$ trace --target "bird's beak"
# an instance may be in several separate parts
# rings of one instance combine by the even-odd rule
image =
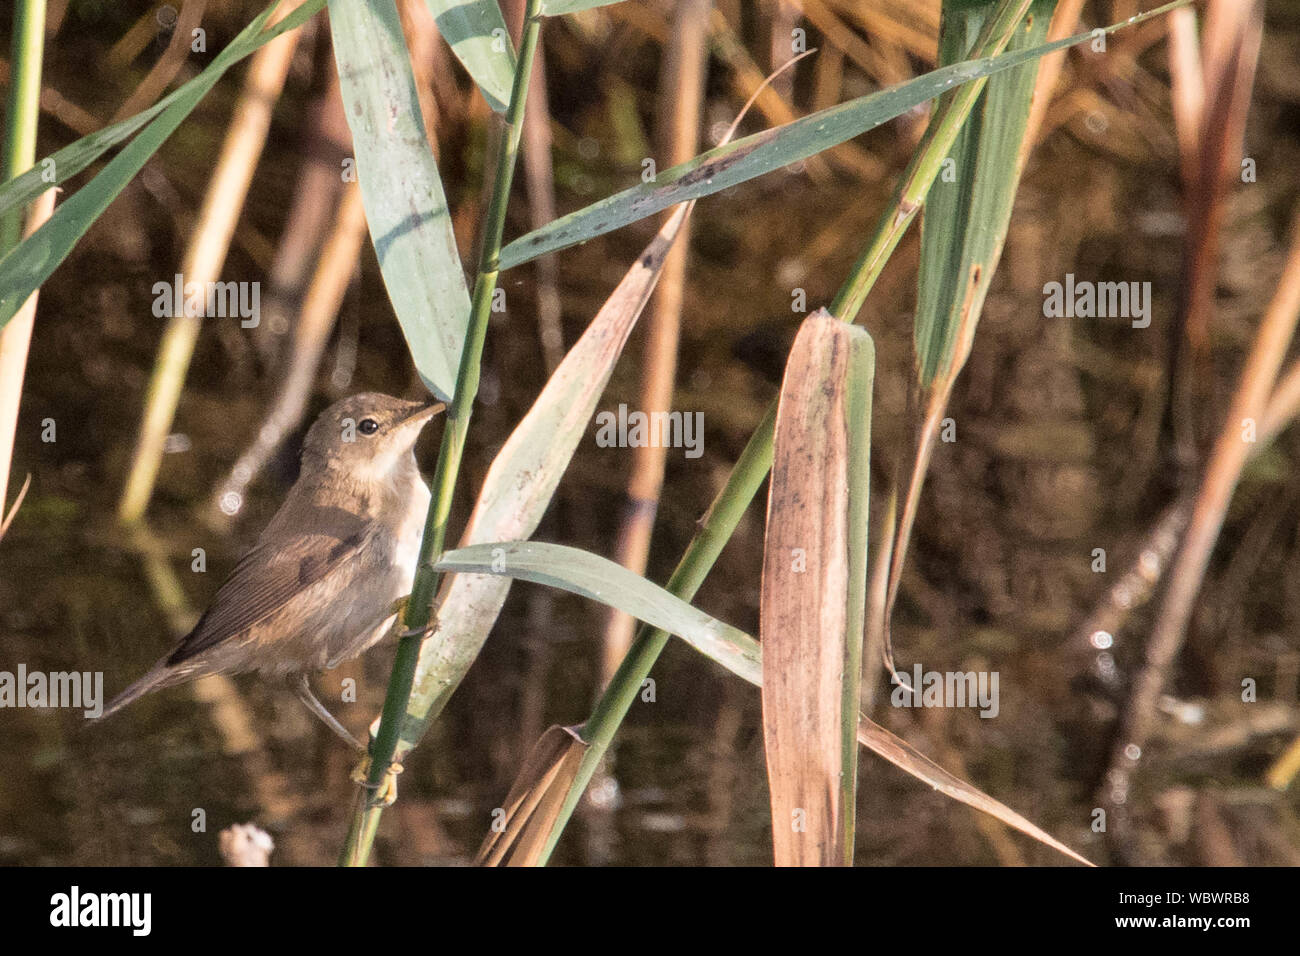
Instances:
[[[418,422],[422,424],[426,422],[434,416],[445,409],[445,403],[434,399],[419,406],[398,421],[398,425],[403,426]]]

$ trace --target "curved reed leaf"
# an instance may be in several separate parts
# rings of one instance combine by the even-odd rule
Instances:
[[[475,863],[481,866],[537,866],[544,859],[548,837],[562,810],[565,797],[589,748],[575,727],[551,726],[539,739],[521,767],[515,783],[502,805],[503,817],[494,824],[476,856]]]
[[[707,196],[824,151],[880,125],[964,83],[1030,63],[1051,52],[1089,40],[1094,34],[1086,33],[1026,49],[942,67],[909,82],[838,105],[708,151],[690,161],[660,172],[654,182],[637,185],[558,219],[511,242],[501,252],[501,266],[503,270],[618,229],[684,201]],[[1179,0],[1103,30],[1110,33],[1184,5],[1191,0]]]
[[[470,311],[470,298],[438,169],[426,136],[407,49],[394,0],[332,0],[329,19],[339,77],[356,154],[357,171],[370,232],[388,293],[417,369],[425,383],[440,399],[452,400]]]
[[[443,553],[437,567],[462,574],[513,577],[563,589],[617,608],[666,631],[677,634],[711,659],[756,686],[762,686],[762,656],[760,644],[748,635],[701,612],[664,589],[605,558],[575,548],[539,542],[501,542],[476,545]],[[859,714],[857,741],[902,769],[949,796],[990,815],[1085,865],[1087,860],[1005,805],[946,771],[887,730]],[[512,793],[529,790],[522,776],[512,788]],[[504,853],[506,849],[494,838],[495,852]]]
[[[656,283],[668,253],[691,207],[683,206],[665,223],[579,338],[495,458],[485,478],[462,541],[469,544],[527,537],[536,529],[588,425],[620,354]],[[445,582],[438,598],[435,633],[422,644],[412,692],[400,730],[397,758],[415,747],[461,682],[481,649],[507,597],[509,578],[458,575]]]
[[[451,47],[453,52],[474,80],[493,111],[503,113],[508,105],[515,67],[515,56],[500,8],[496,0],[425,0],[440,33]]]
[[[614,606],[628,614],[678,636],[715,661],[751,683],[762,683],[761,661],[757,642],[740,630],[723,623],[617,563],[577,548],[541,542],[520,541],[479,544],[443,553],[434,567],[445,572],[488,574],[526,580],[558,588]]]
[[[278,5],[278,0],[256,17],[198,76],[143,113],[88,136],[54,154],[54,180],[41,180],[50,168],[43,160],[0,190],[0,210],[30,200],[43,191],[81,171],[110,148],[145,127],[91,182],[62,203],[43,227],[0,260],[0,328],[7,323],[30,294],[38,288],[64,260],[85,233],[232,65],[290,29],[294,29],[325,6],[325,0],[309,0],[269,29],[262,29]]]
[[[547,16],[554,16],[572,13],[603,6],[612,5],[623,0],[542,0],[541,7],[541,14]]]

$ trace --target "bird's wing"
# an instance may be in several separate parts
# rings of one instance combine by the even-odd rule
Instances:
[[[265,536],[236,566],[194,628],[166,660],[167,665],[174,666],[230,638],[235,637],[282,608],[299,592],[356,559],[366,549],[371,528],[366,520],[338,509],[330,509],[329,532],[307,528],[287,535],[282,529],[271,541]]]

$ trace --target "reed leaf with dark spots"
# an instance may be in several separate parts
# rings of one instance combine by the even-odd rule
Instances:
[[[869,333],[820,310],[804,320],[790,353],[778,403],[765,537],[759,632],[763,649],[763,721],[776,865],[852,865],[857,777],[857,720],[867,577],[870,447],[874,349]]]
[[[775,128],[760,132],[708,151],[690,161],[659,172],[654,181],[632,187],[561,218],[506,245],[501,254],[501,269],[507,269],[634,223],[677,203],[707,196],[817,154],[876,127],[960,85],[1032,63],[1048,53],[1090,40],[1092,33],[1083,33],[1055,42],[945,66],[903,84],[842,103]],[[1145,20],[1191,1],[1178,0],[1126,22],[1106,28],[1107,33]]]

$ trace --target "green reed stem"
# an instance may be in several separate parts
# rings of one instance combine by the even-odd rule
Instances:
[[[831,310],[837,317],[851,321],[860,310],[866,297],[907,228],[920,210],[929,191],[968,116],[985,88],[988,77],[963,84],[943,98],[897,188],[890,212],[879,224],[871,242],[867,245],[832,303]],[[993,16],[986,21],[975,43],[971,57],[995,56],[1004,50],[1033,0],[1002,0]]]
[[[401,721],[410,700],[421,645],[432,616],[433,602],[442,576],[432,568],[444,548],[449,514],[461,464],[473,404],[479,387],[481,359],[498,275],[506,212],[517,158],[529,82],[541,27],[540,0],[528,0],[509,107],[505,116],[506,129],[499,146],[495,176],[482,241],[479,269],[472,297],[467,336],[461,353],[455,393],[445,423],[414,583],[402,621],[405,632],[414,635],[400,638],[378,728],[370,746],[370,767],[366,787],[361,788],[339,865],[363,866],[367,863],[383,807],[371,797],[386,776],[396,748]]]
[[[965,84],[942,100],[884,215],[829,309],[840,320],[853,321],[893,250],[920,208],[987,80],[983,78]],[[692,600],[771,469],[777,401],[773,400],[665,587],[678,598]],[[538,861],[545,865],[586,788],[669,638],[669,633],[642,624],[633,643],[580,733],[589,745]],[[1032,0],[1003,0],[976,40],[974,56],[996,55],[1004,49]]]
[[[35,160],[36,141],[46,8],[45,0],[18,0],[14,7],[11,52],[11,78],[5,118],[3,151],[0,155],[0,182],[7,182],[32,166]],[[24,209],[20,206],[7,211],[0,220],[0,256],[19,245],[22,236]]]

